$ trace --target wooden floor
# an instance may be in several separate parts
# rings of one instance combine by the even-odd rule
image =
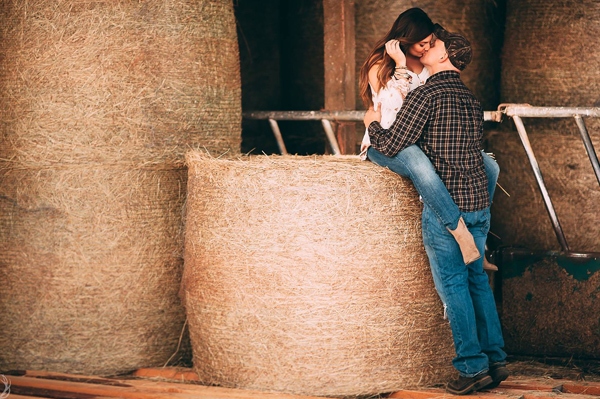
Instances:
[[[43,398],[78,399],[132,398],[139,399],[196,399],[308,399],[312,397],[278,393],[269,393],[246,390],[204,386],[199,384],[197,376],[191,369],[179,368],[157,368],[155,369],[141,369],[129,376],[121,378],[109,378],[34,371],[23,371],[11,372],[5,375],[10,383],[10,394],[7,399]],[[600,382],[585,382],[537,377],[533,378],[520,376],[511,377],[495,389],[475,393],[468,396],[469,399],[541,399],[547,398],[578,399],[600,399]],[[402,390],[389,395],[382,395],[380,398],[425,399],[453,397],[442,389],[425,389],[421,390]]]

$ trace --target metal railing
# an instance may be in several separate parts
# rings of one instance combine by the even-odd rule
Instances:
[[[537,107],[526,104],[501,104],[496,111],[484,111],[484,121],[501,122],[505,116],[513,119],[535,177],[539,189],[559,243],[564,252],[570,252],[564,233],[544,181],[543,176],[528,137],[522,118],[574,118],[581,135],[584,145],[600,186],[600,165],[583,117],[600,117],[600,108],[564,107]],[[330,121],[362,122],[366,111],[255,111],[253,112],[244,112],[243,117],[247,119],[268,120],[277,142],[281,154],[288,154],[285,146],[277,121],[321,121],[329,144],[334,155],[342,155]]]

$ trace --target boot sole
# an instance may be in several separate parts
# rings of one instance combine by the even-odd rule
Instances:
[[[484,388],[488,389],[492,389],[497,387],[500,383],[508,378],[510,374],[508,370],[501,370],[498,374],[494,376],[492,384],[489,385]]]
[[[449,387],[446,388],[447,391],[455,395],[465,395],[475,391],[483,389],[487,387],[494,382],[492,378],[489,375],[479,380],[476,380],[472,383],[461,390],[455,390]]]

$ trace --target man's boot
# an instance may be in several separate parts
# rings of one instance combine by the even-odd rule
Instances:
[[[472,235],[468,229],[462,217],[460,217],[456,230],[451,230],[447,228],[450,233],[452,234],[459,245],[465,264],[469,264],[479,259],[481,255],[475,243]]]

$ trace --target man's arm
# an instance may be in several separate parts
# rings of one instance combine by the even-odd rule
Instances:
[[[392,157],[405,148],[416,143],[421,136],[428,120],[431,107],[428,97],[420,90],[414,90],[408,94],[403,105],[398,113],[394,122],[389,129],[384,129],[373,112],[367,112],[364,121],[368,128],[371,143],[373,147],[388,157]]]

